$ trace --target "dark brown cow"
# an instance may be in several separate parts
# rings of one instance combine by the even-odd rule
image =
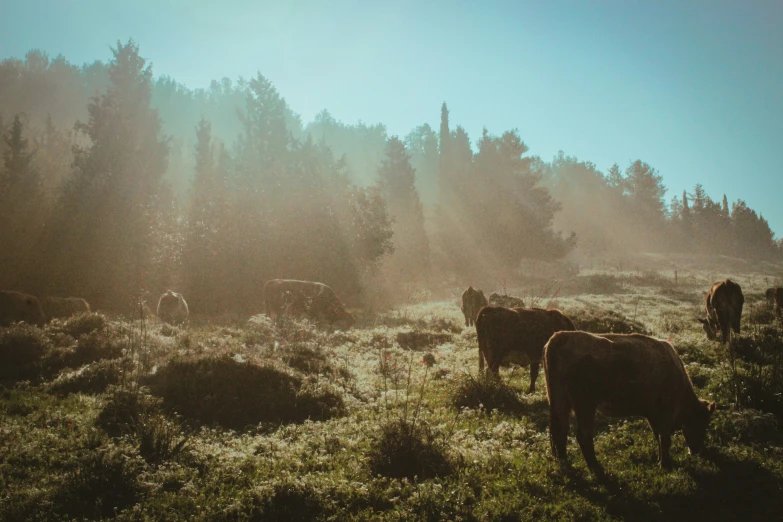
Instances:
[[[706,296],[705,306],[707,315],[706,319],[699,319],[708,338],[714,341],[717,337],[717,332],[721,332],[721,342],[725,343],[730,340],[731,332],[740,333],[740,324],[742,311],[744,303],[744,297],[740,286],[729,279],[714,283]]]
[[[90,307],[85,299],[71,297],[67,298],[53,297],[44,297],[41,303],[46,316],[47,320],[58,318],[62,320],[78,313],[90,312]]]
[[[319,282],[278,279],[274,279],[266,282],[263,288],[264,301],[267,315],[276,323],[278,316],[306,316],[317,321],[322,321],[332,324],[338,324],[348,329],[355,324],[355,319],[345,308],[331,287]]]
[[[164,322],[172,324],[181,324],[188,320],[189,314],[189,308],[184,298],[181,294],[168,290],[160,298],[157,307],[157,315]]]
[[[771,306],[776,306],[778,312],[779,314],[783,305],[783,288],[777,287],[766,289],[765,294],[766,298]]]
[[[0,290],[0,326],[8,326],[14,322],[23,322],[40,326],[45,324],[45,315],[38,299],[34,296],[20,292],[12,291],[4,291]]]
[[[506,295],[502,295],[493,292],[489,298],[489,306],[498,306],[508,308],[515,308],[524,307],[525,305],[523,300],[519,298],[512,296]]]
[[[544,346],[554,333],[563,330],[576,330],[570,319],[557,310],[549,310],[537,308],[521,308],[485,307],[479,313],[476,323],[479,351],[479,370],[483,372],[485,359],[490,373],[498,375],[500,366],[513,362],[519,364],[530,364],[530,380],[529,393],[534,392]]]
[[[461,309],[465,319],[466,326],[473,326],[475,323],[477,315],[482,308],[488,305],[486,297],[484,295],[482,290],[475,290],[471,285],[462,293],[462,305]]]
[[[691,454],[697,454],[703,448],[706,430],[716,403],[708,403],[697,398],[683,363],[670,343],[639,334],[592,334],[585,332],[559,332],[552,336],[545,348],[544,365],[550,411],[550,441],[553,454],[564,463],[567,459],[566,450],[570,411],[574,411],[577,423],[577,440],[589,468],[598,475],[603,471],[596,458],[593,442],[596,409],[609,416],[641,416],[647,419],[658,445],[660,467],[671,469],[670,450],[672,432],[681,427]]]

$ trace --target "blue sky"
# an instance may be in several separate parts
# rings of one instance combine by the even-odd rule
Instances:
[[[783,167],[778,152],[783,144],[783,1],[655,0],[443,1],[225,1],[145,0],[133,2],[61,0],[0,1],[0,57],[20,57],[35,47],[78,63],[110,59],[109,47],[132,36],[158,75],[166,74],[191,87],[206,87],[211,79],[249,77],[260,71],[274,83],[293,109],[307,122],[324,107],[343,122],[385,123],[390,133],[403,135],[425,121],[437,128],[441,102],[448,102],[452,124],[462,124],[475,141],[485,125],[492,134],[516,127],[532,152],[548,160],[559,150],[595,163],[604,172],[615,161],[623,167],[640,158],[659,170],[669,188],[667,199],[700,181],[713,198],[743,199],[768,219],[773,229],[783,235],[783,206],[778,201],[783,182]]]

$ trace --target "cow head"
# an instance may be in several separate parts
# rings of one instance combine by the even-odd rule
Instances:
[[[683,433],[691,455],[698,455],[702,450],[704,446],[706,435],[706,431],[712,414],[715,410],[716,406],[715,402],[708,402],[703,400],[699,400],[697,406],[687,413],[687,417],[683,423]]]
[[[707,336],[709,340],[713,340],[713,341],[717,339],[717,333],[720,332],[720,328],[718,324],[713,324],[713,321],[709,318],[699,318],[698,320],[702,325],[703,329]]]

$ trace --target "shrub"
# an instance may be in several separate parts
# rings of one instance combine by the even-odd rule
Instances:
[[[302,391],[302,380],[275,367],[251,362],[240,362],[228,356],[179,358],[171,360],[149,379],[151,391],[162,398],[165,406],[188,418],[207,424],[215,424],[234,429],[241,429],[264,422],[301,422],[313,415],[319,418],[327,418],[336,414],[342,409],[342,396],[329,392],[315,392],[306,388]]]
[[[402,419],[393,419],[382,424],[379,434],[373,439],[368,454],[368,463],[372,473],[391,478],[426,479],[450,474],[453,467],[447,455],[445,442],[425,424],[413,422]]]
[[[144,416],[152,414],[158,410],[160,403],[159,399],[147,395],[118,388],[114,388],[109,391],[106,403],[96,419],[96,424],[112,437],[133,433],[136,427]]]
[[[640,322],[630,319],[619,313],[609,310],[592,310],[578,309],[569,312],[568,316],[572,321],[577,329],[593,333],[611,333],[622,334],[637,333],[648,334],[647,330]]]
[[[50,343],[43,331],[36,327],[22,323],[9,328],[0,328],[0,380],[20,380],[33,379],[39,376],[41,372],[41,360],[46,351],[50,348]]]
[[[754,305],[751,305],[746,313],[745,322],[752,325],[769,325],[773,323],[777,317],[774,306],[765,302]]]
[[[77,393],[96,394],[103,393],[110,385],[114,385],[120,383],[121,373],[121,365],[120,361],[114,360],[103,360],[85,366],[75,371],[64,372],[54,381],[48,386],[49,390],[54,393],[64,394]]]
[[[75,338],[105,329],[107,324],[107,321],[104,315],[97,313],[91,313],[87,312],[74,315],[65,321],[60,329],[63,332]]]
[[[451,402],[454,407],[459,409],[466,408],[482,408],[487,411],[497,410],[509,413],[520,413],[524,407],[516,391],[493,375],[481,374],[477,377],[466,374],[460,379],[452,393]]]
[[[423,350],[449,342],[453,340],[453,335],[449,333],[440,333],[417,330],[400,332],[396,336],[396,341],[401,347],[412,350]]]

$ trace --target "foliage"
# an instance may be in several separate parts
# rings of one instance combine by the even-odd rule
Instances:
[[[495,376],[484,374],[474,377],[469,374],[465,374],[458,381],[451,394],[451,403],[456,409],[469,408],[478,409],[489,412],[497,410],[508,414],[517,414],[523,411],[524,406],[515,390]]]
[[[0,328],[0,379],[4,380],[9,379],[15,380],[32,379],[38,377],[40,370],[40,363],[42,358],[52,344],[43,331],[34,326],[21,323],[9,328]]]
[[[163,405],[190,419],[209,425],[214,423],[231,429],[243,429],[264,422],[301,422],[309,418],[325,419],[342,413],[343,405],[342,396],[326,388],[312,388],[304,385],[302,379],[270,365],[262,365],[251,362],[240,362],[228,356],[196,358],[174,358],[149,379],[150,390],[163,399]]]
[[[577,330],[585,331],[598,334],[603,333],[609,333],[624,334],[637,333],[648,334],[646,327],[639,322],[612,310],[577,309],[569,311],[567,315],[572,321]]]

